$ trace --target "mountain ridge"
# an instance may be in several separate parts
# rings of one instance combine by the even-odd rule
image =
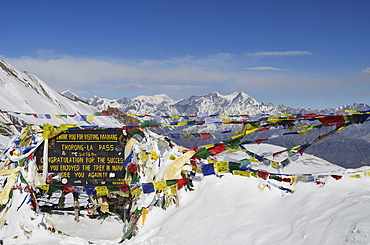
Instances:
[[[326,115],[331,114],[345,114],[345,110],[364,111],[370,110],[370,106],[363,103],[356,103],[344,105],[334,108],[329,108],[318,110],[307,108],[291,108],[284,105],[274,105],[270,103],[266,104],[259,102],[249,95],[243,92],[237,92],[227,95],[223,95],[217,92],[212,92],[205,95],[195,95],[188,98],[180,100],[174,103],[168,103],[164,100],[159,99],[164,95],[156,96],[141,96],[140,100],[124,98],[117,100],[100,99],[96,95],[87,101],[102,110],[108,107],[115,107],[127,114],[147,115],[158,116],[223,115],[261,115],[265,114],[278,116],[284,114],[302,114],[313,113]],[[307,149],[307,153],[315,155],[325,160],[347,168],[369,165],[370,161],[370,153],[363,150],[370,147],[370,127],[369,123],[359,125],[351,125],[335,135],[334,137],[328,137],[314,146]],[[193,127],[167,129],[158,129],[159,132],[164,134],[175,133],[188,133],[217,132],[230,130],[230,126],[235,131],[239,130],[237,126],[213,125],[203,125],[195,128]],[[313,133],[309,133],[303,137],[299,136],[282,137],[270,140],[272,145],[273,144],[289,148],[312,140],[318,136]],[[182,138],[176,139],[171,139],[176,143],[188,147],[199,145],[218,143],[221,139],[215,139],[211,138],[205,141],[195,138],[189,140]],[[251,136],[250,140],[254,140],[260,138],[267,138],[266,134],[262,133]],[[174,120],[173,118],[163,118],[157,119],[164,123],[168,123]],[[151,120],[146,117],[141,120]],[[233,134],[223,136],[233,137]]]
[[[76,121],[73,117],[58,118],[54,116],[55,114],[76,115],[92,115],[99,110],[95,107],[79,101],[74,101],[65,97],[54,90],[36,76],[25,72],[21,72],[3,60],[0,60],[0,103],[1,107],[0,120],[0,133],[5,133],[11,135],[17,135],[22,129],[22,125],[28,125],[32,124],[39,125],[46,123],[57,125],[67,123],[71,124],[90,125],[122,125],[118,121],[112,118],[104,117],[96,117],[93,122],[83,121]],[[5,135],[0,135],[0,147],[2,148],[8,143],[9,139]],[[45,114],[47,114],[51,117],[45,122]],[[5,112],[15,112],[13,113],[3,113]]]

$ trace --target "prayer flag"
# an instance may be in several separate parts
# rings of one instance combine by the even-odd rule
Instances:
[[[226,161],[219,161],[221,162],[216,162],[215,165],[216,169],[218,173],[224,173],[228,172],[228,162]]]
[[[208,164],[202,165],[202,171],[204,176],[213,175],[215,174],[214,168],[214,164],[212,163],[213,164]]]
[[[211,137],[212,135],[209,133],[200,133],[200,139],[203,141]]]
[[[104,196],[109,195],[109,191],[107,187],[105,186],[97,186],[95,187],[96,193],[98,196]]]
[[[222,152],[226,150],[225,144],[223,143],[221,143],[217,145],[210,149],[208,149],[208,150],[211,155],[215,155]]]
[[[84,186],[84,187],[86,194],[90,195],[94,195],[95,193],[95,187],[93,186]]]
[[[154,192],[155,191],[153,183],[142,183],[142,187],[143,191],[145,194]]]
[[[167,188],[166,181],[164,180],[160,181],[158,181],[153,183],[155,191],[156,190],[166,190]]]
[[[201,149],[198,149],[194,155],[195,156],[203,159],[207,159],[211,154],[210,153],[207,149],[203,148],[199,148]]]

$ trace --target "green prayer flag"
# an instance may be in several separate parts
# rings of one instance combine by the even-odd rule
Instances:
[[[156,121],[151,121],[151,120],[149,121],[145,121],[141,123],[141,128],[154,127],[160,127],[161,125],[162,124]]]
[[[49,185],[49,191],[47,192],[52,193],[54,193],[62,190],[63,188],[64,190],[64,187],[55,185]]]
[[[241,166],[248,166],[250,163],[251,162],[247,159],[242,159],[237,162],[241,164]]]
[[[137,128],[133,128],[127,131],[127,133],[131,136],[133,136],[137,134],[141,136],[141,137],[145,137],[144,133],[139,129]]]
[[[196,123],[196,121],[194,120],[192,121],[187,121],[187,125],[195,125]]]
[[[231,172],[235,170],[239,170],[241,166],[241,163],[237,162],[230,162],[228,163],[229,171],[230,172]]]
[[[107,186],[107,187],[110,192],[117,191],[115,192],[119,191],[118,192],[122,190],[117,186]]]
[[[175,179],[173,180],[166,180],[166,185],[168,186],[172,186],[176,184],[177,184],[177,180]]]
[[[270,174],[269,177],[269,179],[273,179],[279,181],[280,181],[280,176],[276,175],[274,175]]]
[[[203,148],[199,148],[201,149],[198,149],[196,153],[195,152],[194,156],[204,159],[206,159],[211,155],[210,153],[207,149]]]

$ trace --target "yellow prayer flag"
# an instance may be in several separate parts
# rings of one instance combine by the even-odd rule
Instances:
[[[276,169],[279,167],[279,162],[273,161],[271,161],[271,166]]]
[[[94,120],[94,115],[88,115],[87,117],[87,121],[91,122],[92,121]]]
[[[294,183],[296,179],[296,175],[292,175],[291,178],[290,185],[294,184]]]
[[[348,177],[352,178],[358,178],[362,177],[358,174],[354,175]]]
[[[101,212],[105,213],[109,213],[109,204],[106,202],[104,202],[102,203],[100,208]]]
[[[245,134],[249,134],[254,132],[255,131],[256,131],[261,128],[258,126],[253,125],[248,123],[247,125],[246,123],[246,127]]]
[[[171,154],[169,158],[171,160],[175,160],[176,158],[177,157],[173,154]]]
[[[246,171],[237,170],[233,170],[232,173],[233,175],[237,175],[246,177],[250,177],[250,172]]]
[[[185,122],[182,122],[178,123],[178,126],[182,126],[187,125],[187,124],[186,120]]]
[[[214,147],[216,145],[213,144],[211,144],[203,147],[206,149],[209,149]]]
[[[9,175],[14,174],[22,170],[22,167],[19,167],[11,169],[0,170],[0,176]]]
[[[249,158],[248,160],[251,162],[257,163],[261,162],[255,158]]]
[[[149,210],[145,208],[143,208],[142,211],[142,225],[144,226],[147,214],[149,213]]]
[[[47,193],[49,192],[49,189],[50,185],[49,184],[45,184],[39,187],[39,188],[43,190]]]
[[[209,159],[208,162],[208,164],[213,163],[215,164],[217,161],[213,159]]]
[[[370,170],[367,170],[363,171],[364,175],[366,176],[370,176]]]
[[[190,133],[181,133],[182,136],[187,139],[193,136],[192,135],[191,133]],[[174,126],[173,124],[172,126]]]
[[[153,159],[158,160],[159,158],[156,152],[154,151],[152,151],[150,157]]]
[[[167,188],[166,181],[164,180],[161,181],[153,182],[154,188],[156,190],[166,190]]]
[[[259,186],[257,187],[263,192],[268,185],[266,183],[265,185]]]
[[[96,186],[95,189],[98,196],[104,196],[109,195],[109,191],[107,187],[105,186]]]
[[[42,138],[43,140],[51,138],[51,135],[54,129],[54,125],[49,124],[45,124],[43,125],[43,129]]]
[[[215,167],[218,173],[224,173],[228,172],[228,161],[219,161],[221,162],[216,162],[215,165]]]
[[[147,162],[149,158],[149,154],[145,151],[141,151],[138,155],[142,162],[145,163]]]
[[[281,121],[278,117],[274,116],[270,116],[268,119],[268,123],[271,124],[276,124]]]
[[[131,189],[131,191],[130,192],[132,197],[136,196],[140,196],[140,195],[142,191],[142,189],[140,188],[134,188],[136,189]]]
[[[178,152],[188,151],[189,149],[182,146],[178,146]]]
[[[358,111],[352,110],[345,110],[346,113],[354,114],[358,114]]]
[[[227,146],[226,145],[226,150],[229,152],[234,152],[241,151],[241,148],[239,147],[234,149],[234,148]]]
[[[243,134],[238,134],[240,135],[233,136],[230,138],[234,139],[244,136]]]
[[[17,173],[13,173],[8,177],[7,182],[4,187],[1,193],[0,194],[0,204],[7,204],[9,200],[10,196],[10,192],[14,185],[17,177]]]
[[[297,132],[302,135],[305,135],[308,131],[312,130],[312,128],[316,125],[313,125],[307,128],[308,129],[298,130]]]
[[[166,169],[164,174],[163,175],[163,179],[168,180],[177,178],[179,174],[179,172],[185,163],[190,160],[190,158],[197,152],[193,151],[189,151],[185,153],[172,162],[170,166]]]

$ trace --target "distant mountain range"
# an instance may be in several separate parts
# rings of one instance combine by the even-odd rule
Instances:
[[[203,96],[192,96],[189,98],[176,101],[164,94],[149,96],[139,96],[133,99],[124,98],[117,100],[111,100],[93,96],[86,101],[101,110],[105,110],[111,107],[116,108],[127,114],[150,115],[163,116],[167,115],[176,116],[201,114],[214,115],[256,115],[267,114],[271,115],[292,114],[305,114],[309,113],[324,114],[344,114],[346,110],[366,111],[370,109],[369,105],[356,103],[333,108],[318,110],[307,108],[292,108],[281,105],[265,104],[257,101],[249,95],[243,92],[236,92],[229,95],[222,95],[216,91]],[[315,155],[338,165],[348,168],[352,168],[370,164],[370,143],[370,123],[365,123],[360,125],[352,125],[341,132],[327,138],[308,148],[306,152]],[[268,143],[279,145],[285,147],[293,147],[293,146],[306,143],[317,137],[319,133],[325,133],[324,129],[310,133],[305,136],[296,136],[282,137],[275,139],[271,139]],[[172,129],[171,132],[218,132],[230,129],[230,126],[214,125],[207,125],[207,126]],[[206,141],[201,141],[197,138],[187,139],[181,138],[179,139],[172,139],[177,143],[189,147],[196,145],[215,143],[226,139],[215,139],[211,138]],[[252,140],[265,137],[267,133],[251,134],[250,139]],[[169,133],[169,130],[157,129],[161,133]],[[232,129],[237,130],[237,126],[231,126]],[[168,122],[174,119],[167,119]]]

